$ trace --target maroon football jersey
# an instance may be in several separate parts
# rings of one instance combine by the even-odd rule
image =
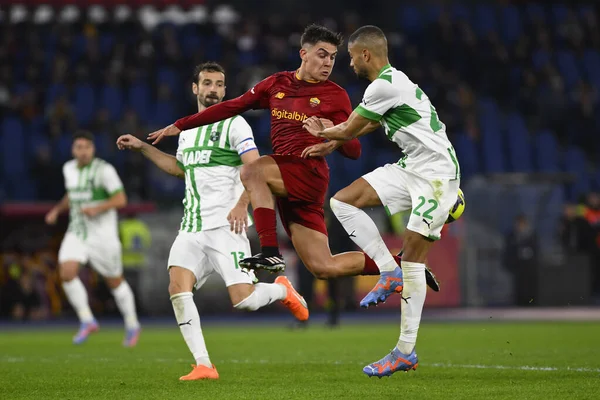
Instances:
[[[294,71],[276,73],[266,78],[240,97],[214,105],[199,113],[178,120],[175,124],[181,130],[191,129],[197,127],[220,121],[238,114],[250,109],[271,109],[271,140],[274,153],[279,154],[300,156],[306,147],[323,142],[322,138],[316,138],[303,128],[303,121],[311,116],[315,116],[331,120],[336,125],[346,121],[352,111],[350,100],[345,90],[336,84],[328,80],[323,82],[311,83],[298,79]],[[360,154],[360,145],[357,139],[348,142],[339,149],[345,156],[356,159]]]

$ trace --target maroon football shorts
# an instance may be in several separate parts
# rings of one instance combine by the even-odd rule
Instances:
[[[270,155],[276,162],[282,176],[284,185],[288,193],[288,198],[277,197],[277,203],[281,219],[287,234],[291,237],[289,226],[292,222],[327,235],[327,230],[324,217],[324,211],[323,207],[329,182],[329,169],[324,159],[306,159],[292,155]]]

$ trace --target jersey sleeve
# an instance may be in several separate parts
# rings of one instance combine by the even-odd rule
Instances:
[[[253,133],[251,127],[243,117],[239,116],[231,121],[231,126],[229,136],[231,148],[236,150],[240,156],[241,155],[249,151],[258,149],[254,141]]]
[[[239,97],[216,104],[198,113],[177,120],[174,124],[178,129],[183,130],[191,129],[221,121],[234,116],[251,109],[261,109],[269,107],[269,91],[276,78],[272,75],[257,84],[251,89]]]
[[[396,106],[397,106],[398,100],[397,92],[391,84],[385,80],[381,79],[375,79],[367,88],[361,103],[356,107],[355,112],[363,117],[373,121],[380,121],[382,117],[387,111]]]
[[[176,151],[176,159],[181,168],[182,164],[183,166],[183,153],[185,138],[183,132],[179,135],[178,146],[178,147]]]
[[[346,121],[351,114],[352,110],[351,102],[348,95],[346,91],[342,89],[339,93],[334,99],[336,105],[335,110],[331,115],[332,122],[336,125],[340,124]]]
[[[115,168],[111,165],[107,163],[103,166],[102,170],[102,174],[101,183],[104,188],[107,192],[110,197],[117,193],[123,190],[123,185],[121,180]]]
[[[70,162],[67,162],[63,165],[62,170],[63,178],[65,189],[68,190],[67,183],[67,171],[69,163]]]

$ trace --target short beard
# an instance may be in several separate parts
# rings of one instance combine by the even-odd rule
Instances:
[[[363,79],[368,79],[368,75],[367,71],[363,70],[357,70],[356,73],[357,77]]]
[[[219,100],[217,99],[212,99],[210,100],[215,100],[215,102],[209,102],[205,101],[208,99],[205,97],[197,97],[198,103],[207,108],[211,106],[219,103]]]

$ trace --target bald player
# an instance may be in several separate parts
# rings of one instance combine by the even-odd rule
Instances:
[[[348,46],[352,67],[357,75],[370,81],[361,103],[351,114],[347,121],[327,129],[317,118],[310,118],[304,122],[305,128],[313,135],[331,140],[351,140],[383,126],[388,138],[402,149],[405,155],[396,164],[388,164],[365,175],[337,193],[330,201],[332,210],[352,239],[380,269],[380,280],[361,302],[361,306],[366,307],[384,301],[395,292],[402,292],[401,311],[401,334],[396,346],[390,353],[380,360],[364,367],[363,372],[370,376],[389,376],[395,372],[416,369],[418,362],[415,345],[426,295],[425,260],[434,241],[440,239],[441,230],[458,196],[460,180],[459,165],[452,145],[447,137],[445,129],[427,95],[402,72],[391,66],[388,59],[387,41],[383,32],[376,26],[362,26],[349,37]],[[399,266],[387,248],[375,224],[362,209],[382,205],[392,214],[412,210],[404,239],[404,252]]]

